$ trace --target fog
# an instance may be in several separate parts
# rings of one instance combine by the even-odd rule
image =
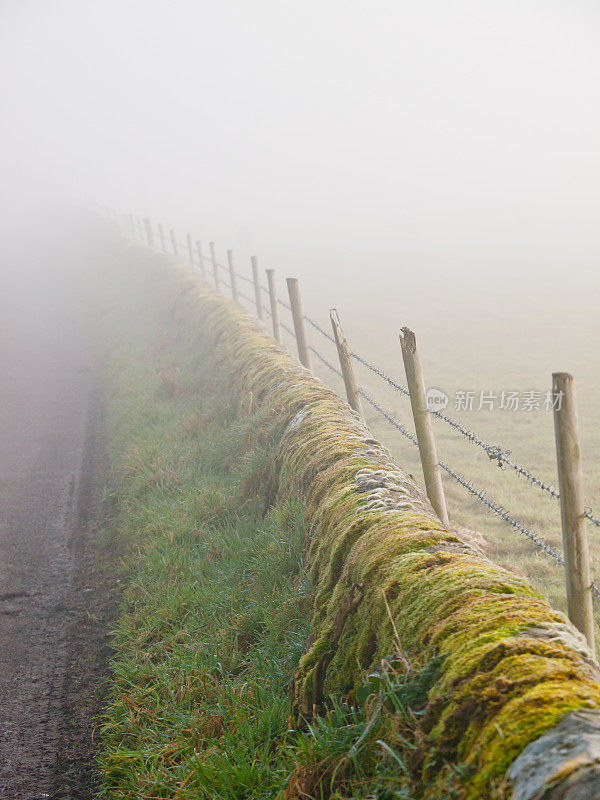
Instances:
[[[24,224],[31,235],[35,220],[64,208],[99,205],[152,218],[239,252],[238,262],[256,251],[263,264],[305,277],[313,294],[319,280],[329,302],[336,286],[342,297],[369,296],[386,303],[412,281],[425,291],[436,283],[442,297],[485,298],[486,306],[524,291],[527,297],[589,301],[599,286],[598,202],[600,193],[599,8],[592,0],[461,0],[414,3],[405,0],[276,2],[118,0],[84,1],[1,0],[0,9],[0,64],[4,121],[0,137],[4,224]]]

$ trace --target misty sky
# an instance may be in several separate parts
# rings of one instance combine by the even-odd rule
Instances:
[[[4,218],[67,203],[98,203],[148,216],[247,253],[253,252],[296,269],[347,268],[353,276],[366,267],[381,275],[402,265],[439,274],[458,268],[492,276],[503,269],[557,275],[564,269],[591,280],[598,272],[600,175],[600,11],[593,0],[440,0],[429,2],[398,0],[209,1],[89,0],[0,0],[0,68],[3,123],[0,138]]]

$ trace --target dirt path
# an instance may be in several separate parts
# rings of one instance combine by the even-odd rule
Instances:
[[[109,604],[105,586],[99,587],[93,520],[97,513],[98,412],[93,397],[90,358],[81,321],[75,308],[65,257],[47,258],[43,272],[35,271],[35,256],[24,259],[3,251],[0,311],[0,797],[12,800],[46,798],[83,798],[91,796],[90,766],[92,719],[98,704],[97,686],[106,670],[107,647],[106,622]]]

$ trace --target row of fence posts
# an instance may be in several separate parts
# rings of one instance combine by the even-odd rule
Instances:
[[[591,650],[595,652],[595,638],[588,534],[586,525],[582,462],[579,440],[574,378],[570,373],[558,372],[552,375],[553,404],[564,558],[565,562],[568,614],[574,625],[584,634]],[[430,412],[427,402],[426,386],[415,333],[405,326],[400,335],[401,349],[427,495],[436,513],[445,525],[449,524],[447,508]],[[330,309],[330,318],[348,403],[364,422],[365,418],[349,346],[344,335],[337,310]],[[299,361],[306,369],[313,371],[299,284],[297,278],[286,278]],[[267,283],[273,337],[278,343],[282,342],[275,274],[274,269],[266,269]],[[151,247],[156,246],[151,220],[128,215],[127,219],[133,235],[146,240]],[[252,255],[251,264],[257,318],[264,322],[264,313],[257,257]],[[226,250],[232,298],[238,301],[238,293],[233,251]],[[215,289],[220,292],[220,283],[214,242],[209,242]],[[203,278],[206,274],[201,243],[196,241],[196,252]],[[187,234],[188,256],[192,266],[195,262],[191,235]],[[169,232],[173,254],[179,254],[175,233],[171,228]],[[164,231],[159,223],[158,232],[162,251],[167,252]]]

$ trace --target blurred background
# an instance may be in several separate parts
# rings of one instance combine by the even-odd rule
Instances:
[[[307,312],[327,325],[327,310],[337,305],[351,345],[401,380],[399,327],[409,324],[418,334],[427,382],[453,396],[454,391],[548,390],[553,369],[576,374],[589,504],[600,509],[599,240],[600,160],[600,7],[590,0],[435,0],[417,3],[399,0],[214,1],[88,0],[0,0],[0,71],[3,125],[0,133],[1,223],[4,239],[47,246],[55,230],[68,237],[64,220],[76,207],[109,207],[121,214],[132,212],[217,245],[221,259],[233,247],[239,270],[249,270],[249,255],[257,254],[261,265],[300,278]],[[488,490],[536,532],[560,546],[558,505],[447,434],[439,432],[439,454]],[[463,413],[467,424],[551,482],[556,480],[551,413],[493,410]],[[561,605],[563,584],[535,551],[456,487],[448,485],[451,517],[486,534],[494,555],[528,574]],[[415,452],[371,412],[370,423],[407,468],[420,475]],[[363,373],[360,381],[410,426],[409,403]],[[19,257],[4,258],[4,296]],[[600,551],[593,539],[596,574]]]

